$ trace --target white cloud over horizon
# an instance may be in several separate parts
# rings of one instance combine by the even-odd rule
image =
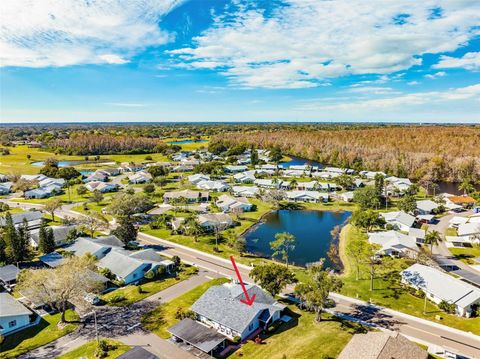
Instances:
[[[390,74],[422,64],[420,56],[427,53],[435,54],[454,51],[479,34],[480,12],[480,2],[471,0],[456,1],[452,0],[441,1],[433,0],[418,2],[403,1],[385,2],[354,0],[323,1],[305,0],[287,0],[288,5],[277,9],[272,13],[243,4],[230,14],[217,16],[213,26],[194,39],[193,46],[169,51],[180,67],[195,69],[215,69],[228,78],[234,86],[249,88],[302,88],[315,87],[329,79],[354,74]]]
[[[431,67],[441,69],[462,68],[468,70],[480,70],[480,52],[469,52],[458,58],[442,55],[440,58],[440,62]]]
[[[156,0],[147,2],[138,0],[123,1],[119,0],[86,1],[64,0],[60,1],[50,0],[5,0],[0,2],[0,66],[38,67],[57,66],[66,66],[82,64],[124,64],[128,62],[128,58],[148,46],[164,44],[171,40],[171,34],[159,28],[158,23],[162,17],[184,1],[182,0]]]

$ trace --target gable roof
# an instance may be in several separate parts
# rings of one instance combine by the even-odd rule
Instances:
[[[404,234],[397,231],[391,230],[392,231],[378,232],[373,232],[368,234],[368,239],[370,243],[378,244],[382,246],[381,250],[384,251],[390,249],[394,249],[400,251],[405,248],[408,248],[413,250],[418,251],[416,237]]]
[[[260,315],[262,311],[267,310],[272,314],[276,311],[283,309],[285,307],[278,303],[267,293],[263,291],[260,287],[246,283],[245,286],[250,297],[255,294],[255,301],[250,307],[239,301],[246,298],[240,284],[228,283],[222,285],[212,286],[192,305],[191,309],[198,314],[212,320],[238,332],[242,333],[256,316]]]
[[[5,292],[0,292],[0,317],[5,317],[23,315],[29,315],[33,313],[29,310],[12,296]]]
[[[0,281],[6,282],[10,282],[11,281],[16,280],[17,276],[20,271],[15,265],[11,264],[8,265],[0,267]]]
[[[106,256],[100,259],[97,264],[98,266],[103,268],[107,268],[115,275],[120,278],[125,278],[132,273],[141,267],[145,266],[146,263],[138,259],[130,257],[127,252],[126,254],[121,250],[112,250],[106,254]]]
[[[20,224],[22,223],[24,218],[29,222],[33,221],[40,220],[43,216],[42,212],[38,211],[26,211],[28,212],[17,213],[10,215],[12,216],[12,220],[14,225]],[[0,226],[2,226],[6,225],[6,220],[5,216],[1,216],[0,219]]]
[[[75,227],[76,226],[72,225],[70,226],[53,226],[49,227],[53,230],[54,239],[56,244],[62,243],[66,239],[68,235]],[[39,237],[40,229],[35,229],[31,231],[30,232],[30,239],[38,245],[39,243]]]
[[[406,226],[410,227],[414,224],[415,220],[415,217],[405,212],[401,211],[395,211],[397,212],[392,212],[380,213],[380,215],[384,218],[386,222],[397,222]]]

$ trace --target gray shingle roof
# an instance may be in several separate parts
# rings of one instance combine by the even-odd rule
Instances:
[[[216,330],[207,327],[189,318],[186,318],[181,321],[167,330],[176,337],[181,339],[207,353],[211,352],[214,349],[220,344],[225,341],[225,337],[217,332]]]
[[[20,271],[15,265],[11,264],[1,267],[0,268],[0,280],[4,282],[8,282],[16,280],[17,276]]]
[[[57,245],[63,242],[64,242],[71,230],[75,229],[75,228],[74,224],[70,226],[53,226],[49,227],[52,228],[55,242],[57,243]],[[37,229],[30,231],[30,236],[33,241],[38,245],[39,241],[39,237],[40,229]]]
[[[26,218],[28,222],[41,219],[44,215],[39,211],[28,211],[26,212],[12,214],[12,218],[14,225],[20,224],[22,223],[24,218]],[[3,216],[1,217],[0,218],[0,226],[4,226],[6,224],[6,220],[4,216]]]
[[[0,293],[0,317],[4,317],[20,315],[29,315],[33,313],[25,307],[12,296],[5,292],[2,293]]]
[[[242,299],[246,299],[240,284],[228,283],[227,284],[210,287],[190,308],[196,313],[241,333],[246,329],[251,322],[258,314],[266,309],[272,313],[277,310],[282,310],[284,307],[276,302],[270,295],[257,286],[246,284],[247,292],[251,298],[254,293],[256,296],[254,303],[250,306],[239,301]]]
[[[122,251],[112,250],[104,257],[98,261],[97,265],[102,268],[107,268],[115,275],[120,278],[125,278],[140,267],[144,266],[145,264],[143,261],[130,257]]]

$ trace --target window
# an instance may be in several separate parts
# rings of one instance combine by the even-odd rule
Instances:
[[[9,323],[9,327],[11,328],[16,326],[17,325],[16,320],[11,321]]]

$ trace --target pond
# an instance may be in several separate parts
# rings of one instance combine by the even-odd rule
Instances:
[[[326,255],[332,241],[332,237],[330,233],[335,226],[343,224],[350,216],[351,212],[343,211],[339,212],[327,211],[303,210],[279,210],[270,213],[265,216],[263,221],[246,234],[247,248],[249,252],[269,257],[271,256],[270,242],[275,240],[275,234],[279,232],[288,232],[292,234],[296,237],[296,242],[295,249],[291,252],[289,261],[297,265],[304,266],[308,263],[315,262],[324,257],[326,261],[326,266],[332,266],[332,264]]]
[[[463,191],[462,191],[458,189],[459,183],[447,182],[441,182],[437,183],[438,187],[434,190],[436,194],[443,193],[447,193],[457,195],[463,195]],[[478,191],[480,191],[480,185],[474,185],[474,188]],[[429,193],[433,195],[433,190],[429,187]]]
[[[168,144],[177,145],[187,144],[194,143],[202,143],[209,142],[206,140],[193,140],[189,139],[191,140],[182,140],[167,142]]]
[[[308,164],[306,165],[315,166],[321,168],[325,166],[319,162],[299,157],[288,155],[292,159],[291,160],[279,163],[282,167],[286,168],[290,166],[303,165]]]
[[[68,167],[80,165],[85,164],[98,164],[112,162],[110,161],[96,161],[76,160],[64,160],[62,161],[58,161],[58,167]],[[44,161],[38,161],[36,162],[32,162],[31,165],[35,166],[40,167],[44,166]]]

